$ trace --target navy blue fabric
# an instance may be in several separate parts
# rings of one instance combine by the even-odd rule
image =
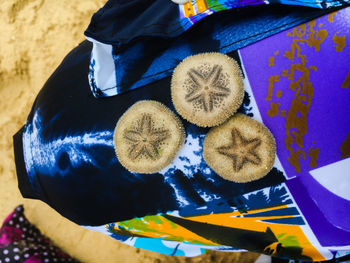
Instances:
[[[113,131],[120,116],[132,105],[139,100],[148,99],[160,101],[173,110],[170,93],[170,77],[133,91],[101,100],[95,99],[91,94],[87,78],[91,48],[91,44],[85,41],[68,55],[37,96],[24,130],[24,135],[31,137],[30,145],[33,153],[31,165],[28,172],[32,185],[37,196],[70,220],[83,225],[99,225],[164,212],[179,210],[182,216],[197,214],[196,209],[201,206],[207,207],[198,211],[198,213],[209,213],[213,211],[232,211],[237,208],[245,209],[243,194],[262,188],[279,184],[285,180],[283,173],[275,168],[265,177],[257,181],[244,184],[237,184],[223,179],[212,171],[203,173],[209,169],[203,159],[199,170],[189,166],[188,170],[191,176],[177,169],[169,170],[166,175],[158,173],[149,175],[131,173],[121,166],[115,154],[113,143]],[[208,129],[198,127],[182,119],[187,134],[202,140]],[[270,192],[277,197],[268,200],[275,206],[286,194],[284,188],[278,189],[271,188]],[[246,93],[240,112],[251,115],[249,95]],[[200,192],[218,197],[209,201],[201,197]],[[181,201],[176,196],[173,186],[181,195]],[[186,200],[187,205],[180,205],[182,200]],[[238,59],[235,51],[231,56]],[[17,147],[15,151],[22,152]]]
[[[94,14],[85,34],[87,36],[106,44],[114,45],[121,49],[131,42],[136,41],[143,37],[155,37],[170,38],[177,37],[188,29],[192,23],[185,19],[186,21],[181,20],[178,5],[169,0],[109,0],[104,7]],[[295,12],[297,12],[299,7],[303,10],[302,6],[309,6],[316,7],[313,11],[347,4],[345,0],[338,1],[321,1],[273,0],[269,6],[276,5],[275,10],[287,5],[296,5]],[[262,4],[258,6],[249,6],[231,9],[233,12],[231,18],[237,21],[237,12],[241,18],[249,11],[244,10],[253,8],[256,15],[265,8]],[[267,20],[263,29],[267,29],[275,27],[274,20]],[[305,19],[309,19],[308,14],[302,11],[301,15],[305,15]],[[257,32],[255,28],[250,28],[251,32]],[[231,12],[229,11],[222,11],[218,13]],[[230,5],[228,0],[226,5]],[[286,11],[281,10],[281,14]],[[230,4],[233,5],[234,1]]]
[[[248,45],[272,35],[317,17],[331,11],[332,10],[322,10],[304,7],[269,5],[271,6],[259,6],[232,10],[215,14],[208,17],[195,25],[180,36],[172,39],[166,39],[158,37],[145,37],[141,40],[131,43],[124,49],[115,47],[114,52],[114,57],[117,87],[111,87],[111,89],[115,89],[118,94],[140,87],[169,76],[178,63],[188,56],[203,52],[215,52],[228,53]],[[94,96],[99,97],[106,96],[101,92],[99,93],[98,87],[93,87]],[[110,36],[102,33],[101,37],[106,38]],[[93,71],[93,61],[91,67]],[[112,42],[116,39],[111,38]]]
[[[171,37],[176,36],[182,33],[183,29],[179,23],[178,5],[168,0],[130,0],[126,1],[122,0],[109,0],[104,7],[99,10],[93,17],[89,26],[85,33],[86,36],[93,38],[107,44],[121,45],[141,36],[154,36]]]

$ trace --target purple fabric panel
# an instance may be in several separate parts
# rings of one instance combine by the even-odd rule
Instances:
[[[313,200],[329,221],[334,225],[345,230],[350,232],[350,202],[342,198],[337,196],[328,190],[324,187],[318,182],[309,174],[306,174],[300,177],[300,181],[303,183],[306,188],[309,195]],[[350,244],[350,240],[349,238],[348,245]]]
[[[325,217],[314,202],[310,198],[306,198],[305,194],[307,191],[304,186],[299,177],[291,179],[286,182],[287,187],[289,188],[291,192],[301,211],[305,217],[312,230],[316,235],[319,241],[322,246],[348,246],[350,238],[350,232],[343,230],[332,225]]]
[[[333,23],[327,15],[318,19],[313,27],[308,23],[305,28],[297,27],[297,34],[305,33],[303,37],[291,36],[293,29],[283,32],[242,49],[241,56],[258,106],[264,122],[271,130],[277,140],[277,153],[289,178],[308,173],[309,170],[329,164],[340,160],[340,146],[350,129],[350,89],[341,87],[350,69],[350,12],[350,8],[345,8],[333,16]],[[292,68],[302,64],[300,58],[295,55],[293,59],[286,58],[287,51],[292,52],[293,39],[297,43],[301,54],[306,60],[305,66],[309,79],[297,90],[293,91],[290,86],[292,82],[290,74]],[[294,151],[304,151],[305,157],[299,155],[300,170],[292,165],[289,159],[291,155],[286,146],[287,133],[291,134],[294,141],[291,145]],[[291,128],[287,128],[287,118],[292,119],[293,113],[291,109],[294,98],[301,100],[300,105],[309,103],[310,107],[302,117],[302,112],[296,112]],[[273,83],[273,89],[272,96],[268,99],[269,81],[270,76],[278,76],[279,81]],[[310,166],[311,158],[309,154],[310,150],[319,151],[316,165]],[[335,43],[334,36],[346,38],[344,47],[339,51],[340,46]],[[295,122],[301,121],[306,118],[305,132],[296,126]],[[295,69],[294,81],[305,77],[301,71]],[[279,109],[275,113],[271,113],[271,103],[275,103]],[[295,134],[303,138],[298,147],[296,143]],[[313,91],[309,93],[305,91],[309,82],[311,83]],[[283,77],[282,70],[288,70],[288,75]],[[319,43],[319,48],[317,43],[322,37],[326,33],[325,39]],[[270,60],[274,60],[274,66],[269,66]],[[283,110],[286,110],[286,117],[281,116]],[[282,93],[281,97],[277,97],[277,90]],[[315,45],[309,46],[312,41]],[[310,37],[313,33],[315,38]]]
[[[291,192],[321,244],[325,246],[340,246],[349,245],[350,237],[350,202],[333,194],[312,178],[308,171],[342,160],[340,147],[350,130],[350,87],[344,84],[350,73],[350,8],[345,8],[332,15],[327,15],[293,29],[285,31],[244,48],[240,51],[243,64],[264,123],[273,132],[277,145],[277,154],[289,180],[287,184]]]

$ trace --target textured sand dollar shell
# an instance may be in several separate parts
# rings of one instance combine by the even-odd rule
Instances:
[[[242,103],[244,91],[241,71],[236,61],[226,55],[219,53],[204,53],[188,57],[181,62],[174,70],[171,83],[171,94],[174,105],[178,113],[184,118],[190,122],[202,127],[209,127],[216,126],[222,123],[235,113]]]
[[[205,161],[218,175],[228,180],[240,183],[248,182],[262,178],[272,169],[275,160],[276,148],[275,140],[273,136],[266,126],[243,114],[236,114],[225,123],[217,127],[212,128],[205,137],[203,153]]]
[[[118,121],[114,133],[114,145],[118,159],[123,166],[130,171],[140,173],[155,173],[169,165],[172,161],[183,144],[185,136],[184,129],[181,122],[175,114],[164,105],[156,101],[144,100],[136,103],[125,112]]]

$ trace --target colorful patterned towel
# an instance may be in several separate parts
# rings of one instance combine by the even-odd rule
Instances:
[[[350,150],[350,106],[349,102],[350,80],[349,64],[350,58],[350,8],[344,8],[339,11],[284,31],[234,51],[222,51],[237,61],[244,74],[245,98],[239,111],[265,124],[276,138],[277,156],[273,169],[268,175],[257,181],[239,184],[225,180],[214,172],[203,159],[203,141],[209,129],[200,128],[181,119],[186,131],[186,142],[173,162],[161,171],[151,175],[132,173],[123,168],[116,157],[113,142],[113,131],[121,115],[137,101],[147,99],[160,101],[175,112],[170,95],[170,77],[164,76],[141,87],[104,99],[95,98],[91,93],[87,77],[92,48],[91,43],[85,42],[71,52],[39,93],[25,126],[15,137],[16,166],[21,190],[24,196],[40,199],[74,222],[109,235],[127,244],[167,254],[193,256],[203,253],[208,249],[227,251],[249,250],[280,257],[318,261],[335,258],[348,254],[350,250],[350,201],[349,190]],[[180,38],[176,38],[179,56],[197,54],[199,45],[192,45],[196,38]],[[139,57],[135,42],[128,56]],[[226,41],[223,37],[219,39],[209,37],[205,43]],[[219,32],[223,27],[213,25],[213,32]],[[155,62],[159,70],[167,64]],[[130,65],[129,71],[143,64]],[[192,35],[204,33],[192,30]],[[171,65],[176,65],[180,61],[174,60]],[[212,16],[202,21],[211,21]]]

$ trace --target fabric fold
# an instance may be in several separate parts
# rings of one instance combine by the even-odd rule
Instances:
[[[106,44],[110,44],[118,46],[119,48],[141,37],[159,37],[172,38],[180,35],[196,23],[206,17],[219,12],[247,6],[277,4],[288,5],[306,6],[321,9],[325,9],[340,6],[350,2],[348,0],[263,0],[197,0],[191,1],[183,5],[176,4],[169,0],[132,0],[128,1],[118,0],[110,0],[93,16],[90,24],[85,32],[86,36]]]
[[[106,44],[99,38],[93,39],[89,37],[88,40],[92,41],[94,46],[90,60],[89,81],[93,95],[97,98],[114,96],[143,86],[171,75],[174,68],[179,62],[188,56],[204,52],[215,52],[228,53],[258,41],[292,27],[308,21],[331,11],[311,8],[274,5],[239,9],[235,8],[229,11],[216,14],[205,19],[179,36],[172,38],[164,38],[157,36],[143,38],[128,44],[127,47],[121,48],[117,45]]]

